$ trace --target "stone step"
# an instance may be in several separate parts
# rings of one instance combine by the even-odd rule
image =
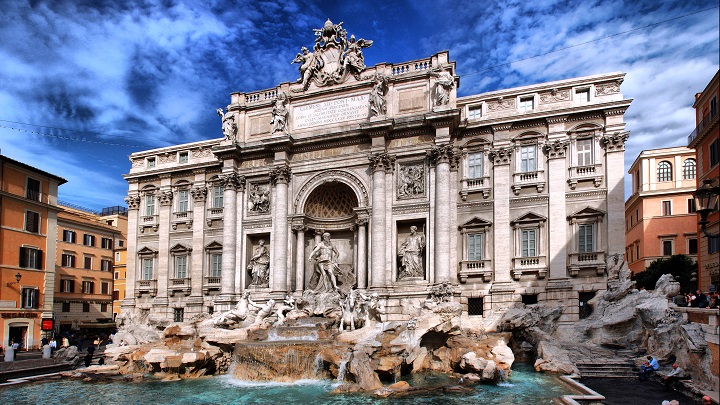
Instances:
[[[583,361],[576,363],[579,372],[582,377],[624,378],[629,378],[636,377],[637,373],[633,370],[635,366],[632,361],[623,359],[605,359],[607,360],[589,361]]]

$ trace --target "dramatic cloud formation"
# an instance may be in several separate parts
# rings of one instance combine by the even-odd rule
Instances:
[[[1,153],[69,179],[60,189],[60,199],[95,209],[120,204],[128,186],[120,175],[129,171],[128,155],[136,151],[222,136],[215,108],[228,105],[230,92],[264,89],[297,78],[297,66],[289,63],[300,47],[312,44],[312,28],[320,27],[325,20],[342,21],[351,34],[376,41],[365,53],[367,64],[413,60],[448,48],[461,78],[460,95],[605,72],[622,71],[627,73],[622,93],[635,100],[626,117],[631,135],[626,154],[627,167],[642,149],[682,145],[694,126],[693,94],[702,90],[718,68],[718,5],[700,1],[679,2],[603,0],[574,2],[548,0],[479,2],[468,0],[393,2],[342,2],[174,0],[114,1],[3,0],[3,24],[0,29],[0,142]]]

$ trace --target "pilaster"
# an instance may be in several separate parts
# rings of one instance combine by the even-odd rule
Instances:
[[[274,292],[287,292],[289,284],[288,281],[290,275],[288,272],[288,205],[288,184],[291,174],[290,168],[284,163],[273,168],[270,173],[271,182],[275,185],[275,194],[272,225],[273,239],[273,251],[271,255],[271,287]]]

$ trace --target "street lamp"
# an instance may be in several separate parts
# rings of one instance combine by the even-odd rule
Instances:
[[[707,231],[706,227],[709,222],[707,219],[710,213],[718,209],[718,201],[720,197],[720,187],[712,185],[712,179],[705,179],[702,186],[696,190],[693,194],[695,200],[697,213],[700,215],[700,221],[698,222],[703,232],[707,237],[712,238],[720,237],[720,233],[712,234]]]
[[[9,287],[14,284],[18,284],[20,281],[22,277],[22,275],[18,272],[15,276],[16,282],[11,282],[7,283],[7,287]]]

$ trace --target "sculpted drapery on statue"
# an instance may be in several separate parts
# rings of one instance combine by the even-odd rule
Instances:
[[[287,133],[287,122],[288,112],[287,105],[288,101],[286,93],[279,93],[274,103],[272,111],[272,117],[271,121],[273,134],[278,133]]]
[[[229,112],[224,113],[222,108],[218,108],[216,111],[218,115],[222,118],[222,129],[225,139],[235,141],[237,136],[237,125],[234,114]]]
[[[320,87],[333,84],[343,83],[351,74],[356,80],[360,80],[360,73],[366,69],[362,49],[372,46],[373,40],[355,39],[354,34],[348,39],[346,30],[342,28],[342,23],[334,24],[328,19],[322,29],[314,29],[316,37],[313,53],[304,46],[291,63],[299,63],[300,78],[297,82],[302,84],[302,90],[292,90],[296,92],[307,90],[311,82]]]
[[[310,261],[315,261],[315,270],[309,284],[309,288],[316,292],[332,292],[338,289],[337,281],[335,273],[340,271],[337,261],[339,254],[337,250],[330,240],[330,234],[326,232],[322,234],[322,239],[314,248],[310,255]]]
[[[445,68],[441,67],[439,71],[430,73],[436,78],[436,81],[434,99],[434,106],[444,106],[448,104],[450,99],[450,94],[455,85],[455,81],[452,75]]]
[[[267,287],[269,283],[269,264],[270,258],[268,250],[263,239],[260,239],[258,243],[259,245],[254,249],[252,258],[250,259],[250,263],[247,268],[250,273],[252,278],[251,283],[252,286],[263,287]]]
[[[370,108],[369,113],[369,117],[380,116],[384,116],[387,111],[387,106],[385,97],[387,90],[388,77],[383,75],[375,75],[375,83],[369,97]]]
[[[423,251],[426,244],[424,233],[417,233],[417,226],[410,226],[410,234],[401,245],[398,253],[401,258],[401,267],[399,277],[401,279],[424,276],[423,257]]]

